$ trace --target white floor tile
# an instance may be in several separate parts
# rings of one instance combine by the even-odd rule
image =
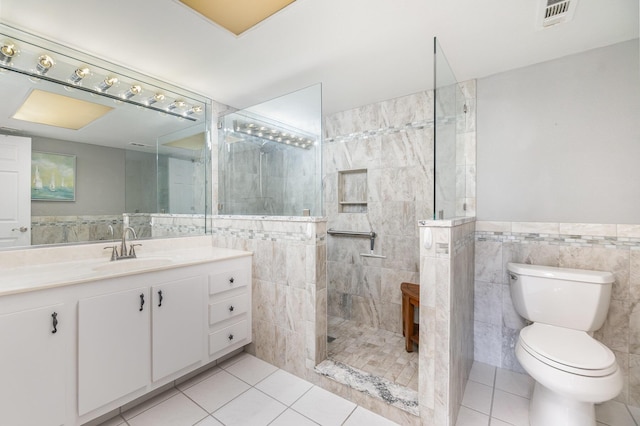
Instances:
[[[288,406],[292,404],[313,386],[313,384],[283,370],[278,370],[255,385],[256,388],[279,401]]]
[[[496,375],[495,388],[523,397],[530,399],[533,391],[534,383],[535,383],[531,377],[527,375],[503,369],[498,369]]]
[[[278,368],[251,355],[244,357],[237,362],[223,369],[253,386],[257,383],[276,371]]]
[[[224,425],[212,417],[211,416],[207,416],[207,417],[194,425],[195,426],[224,426]]]
[[[266,426],[288,408],[274,399],[266,395],[260,391],[252,388],[213,413],[213,416],[225,425],[242,426]]]
[[[479,362],[473,362],[472,367],[470,374],[469,379],[470,380],[489,386],[493,387],[495,377],[496,367],[491,365]]]
[[[633,418],[635,419],[636,423],[640,425],[640,407],[628,406],[629,409]]]
[[[318,424],[291,409],[287,409],[268,426],[317,426]]]
[[[345,426],[397,426],[397,424],[388,419],[370,411],[359,406],[358,406],[343,424]]]
[[[494,389],[494,395],[493,406],[491,416],[516,426],[529,426],[529,400],[526,398],[496,389]]]
[[[595,408],[596,412],[596,418],[598,421],[610,426],[636,426],[636,423],[624,404],[616,401],[609,401],[601,404],[597,404]]]
[[[204,371],[199,374],[181,382],[177,383],[177,388],[183,391],[188,388],[220,372],[221,370],[219,367],[215,366]]]
[[[127,421],[130,426],[179,426],[192,425],[204,418],[208,414],[200,407],[199,407],[181,393],[180,393],[128,420]]]
[[[502,421],[498,419],[492,418],[491,418],[490,422],[490,426],[514,426],[510,424]]]
[[[489,416],[485,414],[479,412],[465,407],[461,407],[457,417],[456,426],[488,426],[489,422]]]
[[[356,404],[338,396],[321,388],[314,386],[292,405],[292,408],[312,420],[324,426],[341,425],[351,412],[356,408]]]
[[[184,393],[186,395],[210,413],[216,410],[250,388],[247,384],[225,371],[220,372],[204,380],[185,390]]]
[[[141,403],[122,413],[122,416],[127,420],[128,420],[153,407],[180,393],[177,389],[173,388],[167,391],[160,394]]]
[[[489,415],[491,408],[493,389],[492,387],[473,381],[468,381],[463,396],[462,405],[476,411]]]

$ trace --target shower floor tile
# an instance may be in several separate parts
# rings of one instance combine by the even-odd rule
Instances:
[[[409,354],[405,349],[405,339],[401,334],[357,324],[356,322],[336,317],[330,317],[328,323],[328,336],[336,339],[328,341],[328,358],[334,361],[345,364],[368,373],[384,378],[394,383],[417,391],[418,385],[418,354],[417,349]]]

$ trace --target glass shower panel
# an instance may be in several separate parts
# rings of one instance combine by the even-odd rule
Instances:
[[[322,133],[321,102],[321,85],[318,84],[269,101],[225,116],[219,134],[219,214],[248,215],[298,216],[305,215],[322,216],[321,177],[321,137]]]
[[[456,153],[456,133],[458,112],[458,106],[462,104],[463,95],[453,72],[437,39],[434,38],[434,172],[434,219],[447,219],[463,215],[463,202],[465,191],[464,167],[457,167],[457,158],[461,155]]]

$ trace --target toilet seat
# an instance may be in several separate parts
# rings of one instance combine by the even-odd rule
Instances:
[[[608,376],[618,369],[613,352],[604,345],[591,337],[586,332],[537,323],[535,323],[522,329],[520,333],[519,344],[532,356],[541,362],[550,366],[566,372],[583,376],[596,377]]]

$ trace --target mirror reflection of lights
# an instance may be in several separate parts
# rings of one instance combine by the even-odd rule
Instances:
[[[170,104],[167,108],[167,110],[172,111],[178,108],[182,108],[186,105],[185,102],[181,101],[174,101],[174,102]]]
[[[71,75],[68,80],[72,83],[75,84],[80,84],[82,80],[88,76],[90,72],[89,68],[87,67],[81,67],[77,69],[76,69]]]
[[[0,63],[5,64],[9,64],[18,52],[18,50],[13,43],[5,42],[0,49]]]
[[[36,72],[42,75],[46,74],[55,64],[54,60],[49,56],[47,55],[41,55],[38,60],[37,64],[36,65]]]

